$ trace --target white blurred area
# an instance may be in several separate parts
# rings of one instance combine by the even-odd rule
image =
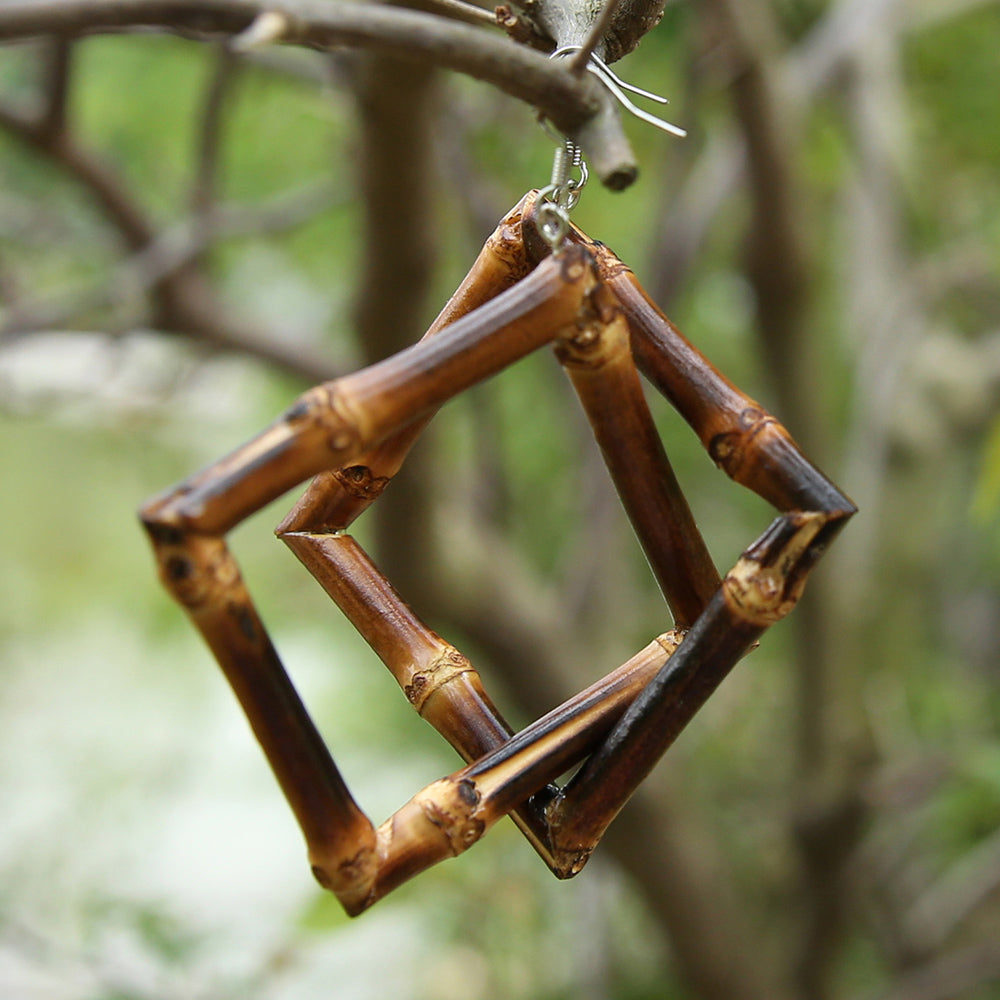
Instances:
[[[206,683],[176,674],[176,647],[159,652],[138,629],[130,631],[115,619],[94,622],[86,633],[53,631],[48,637],[5,646],[0,724],[4,733],[0,791],[6,817],[0,843],[0,871],[5,909],[0,937],[0,982],[4,996],[58,1000],[100,996],[169,997],[242,996],[251,984],[255,995],[314,996],[317,982],[337,982],[339,996],[384,997],[388,971],[402,979],[394,995],[406,995],[405,982],[427,944],[419,921],[405,908],[376,921],[358,921],[309,943],[290,935],[314,894],[297,831],[225,688],[206,670]],[[392,944],[392,970],[383,965],[386,939]]]
[[[194,446],[206,435],[224,437],[223,447],[231,446],[233,434],[251,425],[261,406],[261,398],[271,379],[255,361],[230,355],[200,356],[159,334],[139,331],[120,336],[96,332],[66,330],[31,334],[4,345],[0,352],[0,401],[7,416],[32,416],[61,421],[83,420],[101,425],[131,417],[162,417],[167,430],[178,426],[184,433],[194,424],[202,434],[185,434],[176,443]]]

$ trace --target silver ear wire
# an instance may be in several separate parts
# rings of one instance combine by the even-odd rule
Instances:
[[[590,54],[586,68],[599,79],[618,102],[635,117],[661,130],[680,137],[686,137],[687,131],[647,112],[634,104],[625,93],[625,90],[665,105],[670,102],[665,98],[625,82],[619,77],[596,55]],[[583,46],[575,45],[567,45],[557,49],[551,54],[553,58],[574,53],[580,50]]]
[[[615,74],[600,58],[592,54],[589,58],[600,68],[602,73],[608,77],[622,89],[646,98],[661,104],[670,104],[667,98],[628,83]]]
[[[537,219],[539,232],[554,254],[559,254],[570,228],[570,214],[575,207],[588,180],[588,170],[580,149],[570,140],[559,137],[554,156],[550,183],[538,192]],[[579,177],[570,176],[573,170],[578,171]]]
[[[560,252],[570,228],[570,213],[575,206],[588,177],[588,171],[580,149],[570,140],[556,133],[546,118],[540,117],[542,128],[557,142],[550,183],[539,191],[537,213],[539,232],[554,254]],[[625,95],[627,91],[662,104],[669,103],[667,99],[621,80],[601,59],[591,53],[585,67],[595,75],[616,100],[635,117],[659,129],[680,137],[686,136],[686,131],[639,108]],[[556,58],[569,55],[582,49],[581,45],[568,45],[557,48],[549,57]],[[579,178],[572,178],[569,173],[574,169],[579,171]]]

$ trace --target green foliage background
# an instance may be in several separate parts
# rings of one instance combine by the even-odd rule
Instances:
[[[117,340],[66,333],[0,343],[0,988],[13,997],[215,997],[687,997],[674,960],[629,881],[599,854],[580,880],[556,884],[506,823],[467,855],[421,878],[353,924],[310,881],[297,832],[206,652],[159,588],[134,513],[141,500],[224,452],[272,419],[303,387],[261,366],[139,330]],[[890,842],[925,907],[967,870],[987,889],[958,938],[988,939],[1000,919],[997,885],[985,885],[1000,829],[1000,405],[1000,365],[977,407],[961,375],[983,376],[1000,325],[999,6],[987,2],[908,37],[901,52],[908,118],[884,124],[910,137],[900,205],[908,260],[959,268],[968,253],[974,274],[935,298],[932,315],[951,346],[932,376],[904,365],[899,410],[875,533],[859,530],[875,550],[833,558],[823,571],[849,596],[855,568],[873,561],[876,596],[843,648],[864,675],[862,709],[882,763],[866,791],[881,812],[861,850],[885,864]],[[336,189],[330,208],[291,232],[231,241],[211,253],[211,270],[237,312],[264,319],[350,368],[357,361],[349,324],[360,225],[352,172],[356,141],[349,98],[290,74],[245,68],[224,125],[222,200],[253,204],[332,175]],[[234,541],[252,588],[357,797],[378,820],[455,763],[270,531],[288,505],[282,502],[237,529]],[[774,887],[790,864],[786,828],[792,698],[786,668],[787,634],[780,628],[706,709],[663,768],[701,802],[727,849],[753,921],[794,922]],[[72,110],[87,144],[115,164],[164,226],[185,216],[199,106],[210,70],[210,48],[170,37],[93,38],[79,45]],[[586,541],[569,396],[543,357],[504,377],[495,394],[514,511],[511,542],[548,574]],[[33,298],[60,296],[99,281],[122,257],[117,241],[87,198],[51,164],[0,131],[0,263]],[[811,110],[803,158],[819,306],[815,318],[827,402],[828,448],[820,462],[838,480],[848,471],[859,356],[869,331],[846,328],[843,194],[858,160],[837,92]],[[485,193],[497,215],[547,178],[552,148],[526,109],[467,80],[446,82],[480,186],[472,193],[443,185],[439,197],[445,261],[436,280],[443,303],[477,250],[466,202]],[[756,398],[774,404],[753,333],[753,306],[739,255],[748,206],[738,193],[726,199],[669,305],[672,318],[724,372]],[[675,141],[630,125],[644,173],[626,195],[588,188],[575,220],[644,273],[675,197],[684,154]],[[684,426],[664,407],[657,411],[676,467],[719,564],[728,565],[767,521],[767,510],[717,473]],[[698,149],[729,124],[725,94],[688,87],[691,12],[678,4],[621,70],[634,83],[676,96],[672,111]],[[857,914],[838,974],[838,996],[876,996],[893,982],[872,914]],[[0,51],[0,92],[10,101],[30,100],[36,85],[35,49],[27,45]],[[454,404],[438,422],[460,486],[473,447],[466,404]],[[660,603],[650,591],[622,618],[621,657],[664,626]],[[826,4],[779,3],[790,30],[804,37]],[[79,328],[113,329],[126,300],[84,310]],[[642,562],[625,552],[608,579],[642,574]],[[1000,997],[990,979],[954,996]]]

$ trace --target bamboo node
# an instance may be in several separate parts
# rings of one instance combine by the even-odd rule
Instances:
[[[448,777],[434,782],[416,796],[413,801],[419,806],[426,820],[445,837],[453,855],[462,853],[483,836],[486,828],[485,822],[477,813],[481,797],[473,781],[467,778],[456,781]]]
[[[814,540],[830,518],[821,512],[800,512],[783,516],[776,524],[782,534],[770,545],[773,530],[764,536],[763,544],[754,545],[744,553],[722,582],[722,593],[733,614],[752,626],[767,628],[786,616],[798,601],[804,587],[808,567],[814,559]]]
[[[410,682],[404,686],[404,693],[416,710],[421,714],[425,705],[432,694],[462,674],[476,672],[468,658],[458,650],[449,646],[425,668],[413,672]]]

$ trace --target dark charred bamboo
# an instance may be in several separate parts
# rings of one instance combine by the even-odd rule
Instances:
[[[469,762],[502,744],[513,731],[486,695],[478,674],[466,658],[421,623],[351,537],[341,534],[381,494],[432,417],[433,412],[386,439],[372,451],[358,457],[349,466],[320,474],[276,531],[320,583],[387,666],[417,710]],[[531,270],[520,237],[523,200],[504,218],[486,242],[469,273],[425,334],[428,338],[515,285]],[[546,861],[542,820],[532,802],[525,802],[512,817]]]
[[[548,809],[554,854],[563,861],[565,876],[580,871],[608,826],[636,788],[742,656],[754,645],[766,629],[789,613],[799,598],[807,575],[828,541],[829,530],[843,523],[839,516],[817,512],[781,515],[743,555],[669,661],[632,704],[617,725]]]
[[[600,277],[613,291],[625,312],[632,339],[632,353],[639,369],[673,405],[698,436],[716,464],[734,480],[754,492],[781,511],[808,510],[839,511],[849,517],[857,508],[832,482],[805,457],[788,432],[774,416],[725,377],[698,351],[658,308],[639,283],[631,269],[618,258],[610,248],[572,227],[570,237],[575,245],[587,248],[596,263]],[[530,259],[540,260],[550,251],[534,227],[534,200],[525,204],[524,236]]]
[[[442,403],[552,340],[560,328],[574,322],[586,296],[597,284],[588,255],[575,247],[576,252],[563,254],[542,274],[542,264],[513,288],[481,306],[434,337],[428,338],[339,382],[350,381],[350,405],[357,415],[357,426],[373,428],[365,435],[373,444],[394,430],[439,407]]]
[[[304,834],[313,871],[321,882],[337,894],[348,893],[358,879],[357,865],[375,846],[375,829],[352,798],[327,749],[285,671],[243,583],[238,566],[221,538],[200,536],[158,521],[148,507],[143,515],[159,561],[161,577],[168,590],[181,603],[208,644],[235,693]]]
[[[711,456],[729,476],[785,512],[731,570],[678,651],[547,810],[553,851],[568,876],[579,870],[620,808],[719,683],[770,624],[791,611],[814,563],[856,508],[807,458],[777,420],[720,374],[678,331],[647,296],[629,269],[607,247],[572,229],[571,240],[592,252],[600,275],[622,307],[631,332],[632,351],[640,368],[696,431]],[[529,220],[524,233],[530,254],[537,259],[549,251]],[[608,413],[593,422],[597,438],[607,433],[617,416]],[[609,449],[619,465],[627,460],[629,445],[619,440]]]
[[[400,884],[441,860],[464,852],[519,803],[579,762],[611,727],[677,647],[679,633],[665,633],[609,675],[529,726],[500,747],[461,770],[426,787],[377,829],[379,865],[362,908],[372,905]]]
[[[720,578],[674,474],[648,408],[630,350],[628,329],[616,299],[606,295],[592,297],[596,311],[592,323],[560,338],[555,350],[578,394],[619,495],[679,629],[693,624],[719,585]]]
[[[390,670],[415,710],[447,739],[467,763],[505,742],[513,732],[484,691],[477,671],[465,656],[422,623],[375,566],[354,538],[344,534],[314,534],[302,532],[286,534],[284,540]]]
[[[231,455],[145,505],[141,513],[152,542],[165,586],[187,611],[217,657],[244,710],[305,835],[314,872],[352,910],[357,904],[353,894],[370,880],[374,831],[357,807],[286,674],[242,582],[239,570],[221,536],[242,519],[323,466],[342,466],[463,389],[551,339],[560,328],[573,319],[595,280],[587,255],[579,253],[532,272],[528,278],[436,336],[364,371],[305,393],[280,421]]]
[[[679,630],[672,630],[659,636],[615,670],[523,729],[503,745],[466,768],[463,774],[474,779],[490,810],[504,812],[532,792],[572,768],[591,751],[621,717],[632,702],[681,645],[685,633]]]

